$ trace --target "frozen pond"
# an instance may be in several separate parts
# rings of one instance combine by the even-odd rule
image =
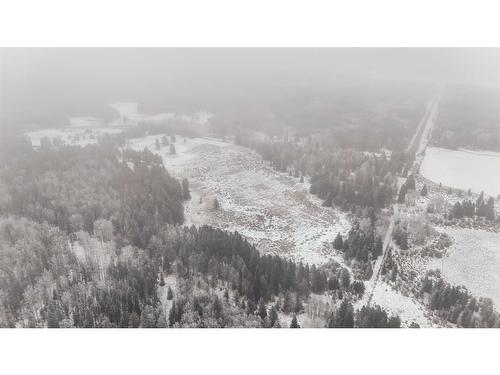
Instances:
[[[434,260],[430,265],[431,268],[437,268],[441,269],[443,277],[453,284],[462,285],[468,288],[473,295],[489,297],[494,301],[497,308],[500,306],[500,233],[490,232],[483,230],[440,228],[452,237],[453,244],[449,251],[449,255],[441,259]]]
[[[456,151],[442,148],[428,147],[420,170],[420,174],[428,179],[437,183],[441,183],[445,186],[462,189],[466,191],[470,189],[474,192],[479,193],[482,191],[489,195],[495,196],[500,194],[500,153],[488,152],[480,152],[465,150],[460,150]]]

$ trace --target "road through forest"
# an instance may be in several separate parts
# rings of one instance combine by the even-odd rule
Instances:
[[[408,154],[414,153],[414,161],[412,170],[417,173],[436,122],[437,114],[442,91],[441,87],[436,94],[432,98],[429,103],[422,119],[417,127],[415,134],[413,136],[407,149]],[[390,246],[396,218],[398,217],[399,211],[399,204],[395,202],[392,206],[392,213],[389,225],[387,229],[383,244],[383,253],[375,262],[372,277],[367,281],[369,292],[366,305],[369,305],[373,297],[374,292],[380,276],[383,265],[387,256],[388,250]]]

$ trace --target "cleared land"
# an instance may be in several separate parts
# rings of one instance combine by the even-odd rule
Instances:
[[[456,285],[463,285],[469,289],[473,295],[492,298],[496,306],[500,306],[500,233],[492,232],[476,229],[438,228],[443,230],[452,238],[453,244],[449,252],[449,255],[441,259],[434,260],[430,263],[429,268],[439,268],[444,278]]]
[[[162,156],[165,167],[176,177],[189,179],[192,198],[186,205],[186,216],[187,224],[201,225],[206,224],[232,231],[237,231],[257,246],[262,252],[283,256],[313,264],[322,264],[333,258],[342,263],[341,257],[331,247],[331,243],[339,231],[345,235],[351,226],[346,214],[331,208],[322,207],[320,200],[308,193],[309,186],[308,182],[300,183],[298,179],[275,171],[253,151],[230,143],[208,138],[186,138],[178,136],[175,144],[176,154],[171,154],[168,146],[155,151],[155,140],[161,136],[149,136],[144,138],[134,139],[129,142],[129,147],[140,151],[146,147]],[[215,198],[221,204],[219,209],[214,208]]]

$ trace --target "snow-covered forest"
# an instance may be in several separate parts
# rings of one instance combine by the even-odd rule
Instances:
[[[88,113],[64,111],[53,117],[31,112],[28,126],[10,127],[0,139],[0,327],[73,327],[168,328],[199,327],[334,328],[499,327],[500,199],[498,164],[500,113],[497,88],[374,80],[309,87],[253,86],[240,96],[205,97],[205,91],[189,103],[145,98],[143,102],[115,102],[87,105]]]

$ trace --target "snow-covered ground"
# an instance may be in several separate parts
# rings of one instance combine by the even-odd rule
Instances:
[[[429,265],[430,269],[440,269],[443,277],[453,284],[458,285],[464,285],[474,296],[482,296],[491,298],[494,302],[497,308],[500,306],[500,233],[491,232],[477,229],[436,228],[445,232],[452,238],[453,243],[447,257],[439,259],[434,259]]]
[[[116,118],[106,123],[103,119],[89,116],[75,117],[70,117],[66,127],[54,128],[49,128],[30,132],[26,134],[31,140],[33,146],[39,146],[41,137],[47,137],[52,140],[59,138],[63,143],[67,144],[84,146],[88,144],[93,144],[97,143],[97,136],[104,134],[115,134],[123,131],[123,129],[129,127],[142,123],[160,123],[171,120],[199,127],[206,126],[213,114],[205,111],[200,111],[195,113],[189,114],[174,112],[151,114],[144,114],[139,111],[138,103],[132,102],[111,103],[109,106],[114,109],[119,117]]]
[[[172,155],[168,146],[155,151],[155,140],[162,136],[149,136],[142,138],[130,140],[129,147],[140,151],[146,147],[162,156],[165,168],[176,177],[189,179],[192,198],[186,205],[186,223],[197,225],[207,224],[231,231],[237,231],[258,246],[259,250],[265,252],[317,264],[326,263],[331,257],[341,261],[340,256],[333,251],[330,244],[339,231],[345,235],[351,226],[346,214],[331,208],[322,207],[320,199],[308,193],[309,186],[308,182],[300,183],[298,179],[275,171],[264,162],[258,154],[246,148],[211,138],[185,138],[179,135],[175,144],[176,154]],[[220,210],[213,209],[213,204],[215,197],[220,202]]]
[[[430,316],[423,305],[418,301],[412,297],[402,295],[401,293],[396,291],[389,285],[385,282],[379,281],[375,287],[371,303],[371,305],[378,305],[387,310],[389,315],[394,314],[400,317],[403,327],[408,327],[413,322],[418,323],[420,327],[432,327],[433,325]],[[354,305],[355,309],[359,309],[366,303],[363,299]]]
[[[500,153],[488,152],[480,152],[465,150],[452,150],[432,147],[428,147],[425,152],[425,156],[419,172],[428,179],[437,183],[441,183],[445,186],[466,190],[470,189],[474,192],[479,193],[482,191],[489,195],[495,196],[500,194]]]

